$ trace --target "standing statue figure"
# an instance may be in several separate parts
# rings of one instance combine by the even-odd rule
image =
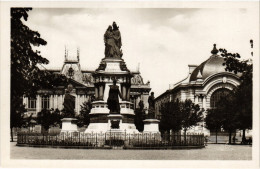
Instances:
[[[144,108],[144,106],[143,99],[142,101],[141,99],[139,103],[138,106],[139,104],[139,108],[142,112]]]
[[[64,102],[63,104],[64,108],[64,114],[66,118],[73,118],[75,115],[74,108],[75,110],[75,96],[71,95],[72,89],[73,91],[73,86],[70,84],[69,84],[65,93]]]
[[[119,86],[116,85],[116,80],[113,80],[113,85],[110,85],[109,95],[107,100],[108,108],[109,109],[111,114],[120,114],[120,107],[118,95],[121,99],[122,97],[122,96],[119,90]]]
[[[121,45],[122,47],[121,36],[119,29],[117,28],[119,28],[115,22],[113,22],[113,29],[111,25],[109,25],[104,35],[105,51],[105,57],[116,58],[121,58],[123,54],[122,55]]]
[[[155,118],[155,103],[154,92],[151,92],[151,94],[148,99],[149,106],[148,115],[149,118]]]

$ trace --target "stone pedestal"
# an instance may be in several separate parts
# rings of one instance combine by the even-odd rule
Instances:
[[[64,118],[60,121],[62,121],[62,128],[61,132],[78,132],[77,127],[77,123],[76,125],[77,119],[73,118]]]
[[[143,121],[144,123],[144,129],[143,133],[160,133],[159,130],[159,123],[160,121],[156,119],[147,119]]]
[[[108,122],[110,129],[111,130],[116,130],[114,129],[119,130],[120,130],[120,126],[122,123],[123,116],[120,114],[109,114],[108,117]]]

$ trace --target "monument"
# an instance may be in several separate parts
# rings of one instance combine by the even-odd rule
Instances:
[[[149,133],[159,133],[159,123],[160,121],[155,118],[155,109],[154,92],[151,92],[151,94],[148,99],[149,106],[148,113],[148,114],[145,120],[144,121],[144,131],[142,132],[146,133],[148,132]]]
[[[65,92],[64,103],[63,102],[64,109],[63,111],[65,119],[64,117],[62,120],[62,128],[61,132],[77,132],[77,123],[76,125],[77,119],[75,117],[75,110],[74,112],[75,106],[75,96],[72,95],[73,91],[73,86],[70,84],[69,84]]]
[[[133,105],[130,101],[130,91],[132,74],[127,68],[126,64],[122,58],[123,54],[121,47],[122,46],[121,35],[119,28],[114,21],[111,27],[109,25],[104,35],[105,52],[104,53],[105,57],[101,61],[99,66],[93,74],[95,90],[95,101],[92,102],[92,108],[90,114],[90,123],[88,127],[85,131],[85,133],[114,132],[139,133],[134,124],[134,115]]]

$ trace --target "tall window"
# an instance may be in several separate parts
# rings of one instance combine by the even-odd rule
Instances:
[[[49,96],[42,96],[42,109],[49,109]]]
[[[215,108],[217,103],[218,103],[221,97],[224,97],[230,94],[231,92],[230,90],[223,88],[221,89],[219,89],[215,91],[214,92],[211,96],[210,101],[210,106],[211,108]]]
[[[34,98],[30,98],[29,96],[28,101],[28,108],[31,109],[36,109],[36,99]]]

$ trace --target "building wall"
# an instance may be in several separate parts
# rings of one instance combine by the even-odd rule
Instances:
[[[64,106],[63,105],[64,99],[64,95],[48,95],[49,97],[49,110],[53,109],[53,110],[57,109],[62,110]],[[90,96],[88,95],[76,95],[75,102],[75,110],[76,114],[79,114],[81,109],[81,105],[83,105],[83,103],[88,101],[90,98]],[[28,112],[35,114],[35,115],[42,110],[42,99],[43,95],[37,95],[36,98],[36,108],[34,109],[30,109],[30,111]],[[26,97],[24,97],[24,103],[27,109],[29,110],[28,107],[28,98]]]
[[[172,89],[169,93],[169,91],[167,91],[157,98],[156,97],[155,105],[156,113],[157,115],[161,115],[160,108],[163,104],[164,103],[173,100],[179,99],[180,101],[184,101],[188,99],[192,100],[194,103],[199,105],[202,110],[202,108],[206,111],[206,110],[212,108],[210,107],[210,103],[211,95],[217,90],[223,88],[230,90],[232,90],[241,83],[239,81],[237,78],[230,74],[222,73],[224,74],[219,74],[215,76],[210,77],[203,82],[201,82],[201,85],[193,88],[191,84],[190,87],[180,87],[179,85],[180,89],[176,90]],[[205,112],[203,116],[206,116]]]

